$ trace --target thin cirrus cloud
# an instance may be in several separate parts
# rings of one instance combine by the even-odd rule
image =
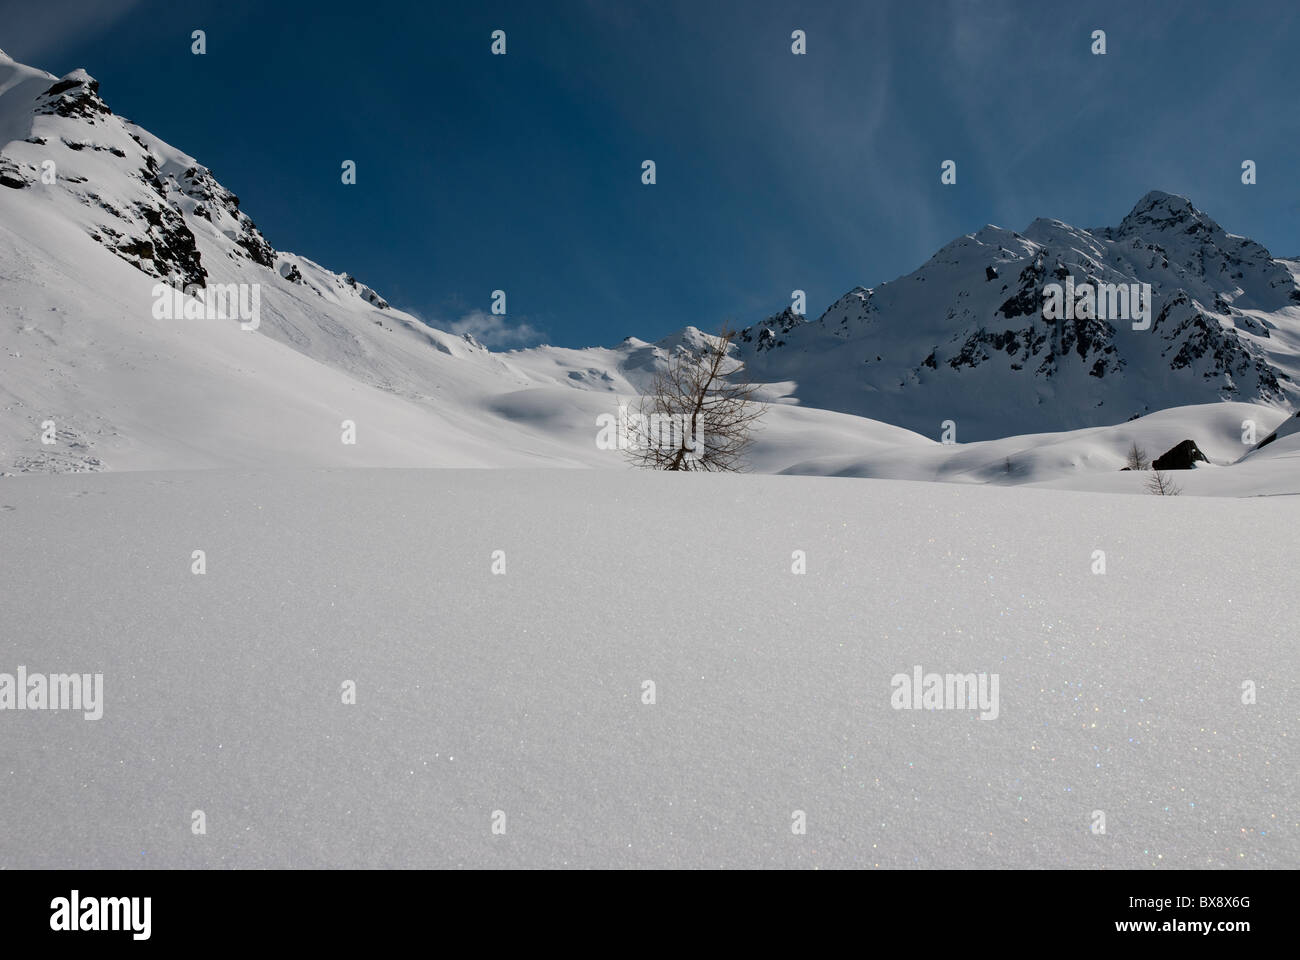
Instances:
[[[484,346],[493,347],[510,347],[537,344],[545,339],[545,333],[525,321],[511,321],[507,317],[493,314],[480,310],[474,310],[446,324],[445,330],[459,336],[468,334]]]
[[[21,63],[40,64],[80,42],[89,41],[131,13],[139,4],[141,0],[44,0],[40,2],[10,3],[6,1],[0,7],[0,21],[4,27],[4,47],[6,52]]]

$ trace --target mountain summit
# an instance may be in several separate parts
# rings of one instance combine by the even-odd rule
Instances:
[[[1057,220],[1037,219],[1021,233],[990,225],[949,243],[917,271],[872,289],[854,287],[815,320],[799,321],[787,312],[741,332],[741,351],[755,379],[793,383],[792,395],[802,403],[883,420],[936,436],[941,420],[955,420],[960,439],[981,439],[1016,432],[1064,430],[1117,422],[1173,406],[1228,400],[1294,403],[1300,390],[1300,263],[1276,259],[1257,242],[1228,233],[1184,197],[1154,190],[1142,197],[1118,226],[1083,230]],[[1150,285],[1150,328],[1136,330],[1128,319],[1078,315],[1056,322],[1043,317],[1048,285]]]

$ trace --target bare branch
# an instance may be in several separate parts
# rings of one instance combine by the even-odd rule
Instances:
[[[1151,494],[1162,496],[1177,496],[1182,492],[1182,488],[1173,481],[1164,471],[1156,470],[1146,482],[1147,489]]]
[[[682,351],[670,358],[666,367],[658,372],[634,414],[629,417],[629,460],[643,468],[676,471],[735,472],[746,467],[745,454],[752,442],[751,428],[764,412],[763,406],[753,398],[758,387],[742,375],[744,365],[729,356],[735,332],[725,324],[717,336],[698,352]]]

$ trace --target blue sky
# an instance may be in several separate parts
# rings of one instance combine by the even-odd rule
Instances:
[[[949,240],[991,222],[1018,230],[1040,215],[1090,227],[1116,223],[1149,188],[1185,194],[1232,232],[1251,236],[1280,256],[1300,253],[1300,4],[1136,1],[1084,4],[1012,2],[828,2],[579,0],[365,3],[0,0],[0,45],[17,59],[60,74],[81,66],[97,77],[109,106],[201,160],[237,195],[273,245],[352,273],[400,306],[445,329],[472,329],[493,346],[613,344],[629,334],[652,340],[688,324],[714,329],[725,320],[747,324],[784,308],[793,289],[805,289],[813,317],[856,283],[870,286],[913,270]],[[494,288],[508,293],[505,324],[485,316]],[[494,29],[507,32],[507,56],[489,54]],[[189,52],[194,28],[207,31],[207,55]],[[1257,162],[1258,184],[1241,185],[1241,161]],[[1107,55],[1092,56],[1090,33],[1106,30]],[[957,185],[940,184],[940,164],[957,161]],[[808,55],[792,55],[790,33],[806,31]],[[340,163],[357,162],[357,185],[340,183]],[[641,184],[641,162],[657,162],[657,184]]]

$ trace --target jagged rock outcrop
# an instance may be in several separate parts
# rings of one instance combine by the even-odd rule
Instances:
[[[759,323],[741,330],[737,335],[737,340],[742,343],[752,343],[757,353],[785,344],[785,337],[795,328],[807,322],[805,317],[795,312],[790,306],[781,312]]]
[[[1154,470],[1180,470],[1191,469],[1199,462],[1210,462],[1190,438],[1182,441],[1151,462]]]
[[[388,309],[388,301],[347,274],[333,274],[326,285],[305,282],[297,257],[278,253],[240,206],[240,198],[217,181],[209,169],[114,113],[101,96],[99,81],[80,68],[60,78],[17,64],[0,53],[0,65],[12,75],[8,88],[20,85],[31,91],[26,98],[10,94],[8,102],[29,111],[30,135],[3,146],[0,156],[0,186],[22,190],[38,184],[48,188],[57,203],[60,194],[82,208],[81,220],[88,235],[140,271],[178,287],[205,286],[216,267],[214,258],[246,262],[267,270],[264,280],[309,288],[322,297],[352,295],[378,309]],[[46,171],[53,174],[52,182],[41,178]]]

